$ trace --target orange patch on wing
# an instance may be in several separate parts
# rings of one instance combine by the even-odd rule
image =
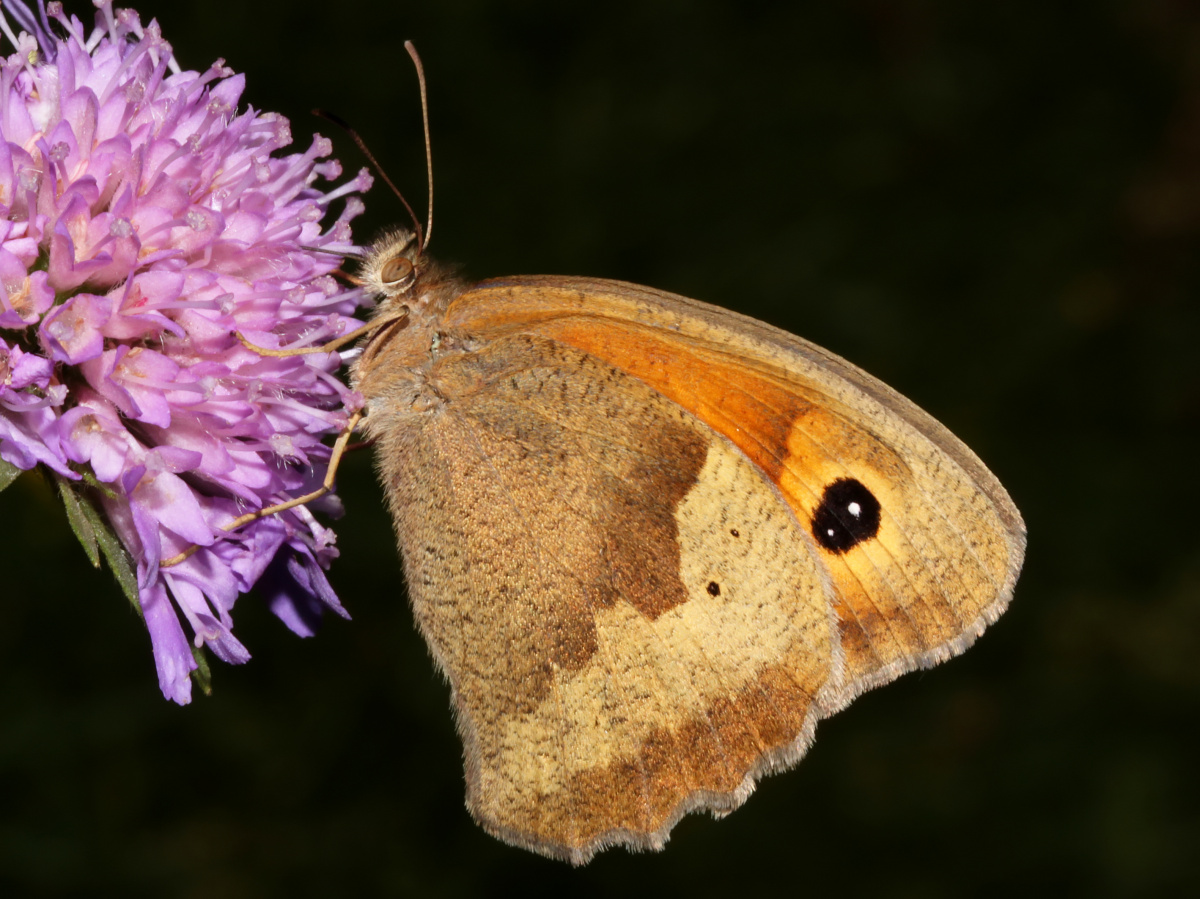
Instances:
[[[598,357],[646,383],[729,439],[779,487],[791,508],[807,527],[827,485],[847,475],[882,485],[905,473],[904,463],[875,436],[852,425],[839,411],[836,399],[783,381],[728,357],[663,334],[660,330],[607,321],[571,318],[538,323],[533,330]],[[853,468],[848,467],[847,459],[857,460]]]
[[[656,329],[593,318],[567,317],[540,321],[528,329],[594,355],[648,384],[733,442],[778,488],[804,528],[808,531],[826,486],[842,477],[860,480],[882,502],[888,518],[878,540],[844,555],[820,549],[837,592],[835,607],[840,619],[849,672],[853,677],[928,646],[913,614],[931,615],[929,609],[945,601],[936,591],[915,591],[896,560],[908,554],[907,537],[890,516],[901,513],[908,500],[903,487],[911,478],[906,465],[880,438],[852,422],[833,397],[775,377],[736,360]]]
[[[559,318],[536,324],[529,329],[604,360],[649,385],[696,416],[729,439],[778,484],[788,452],[788,439],[794,420],[815,410],[812,403],[775,381],[731,360],[722,358],[681,341],[668,339],[659,331],[616,322],[574,318]]]

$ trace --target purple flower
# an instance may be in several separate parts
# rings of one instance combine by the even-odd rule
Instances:
[[[330,455],[323,439],[340,431],[362,400],[337,379],[338,354],[265,357],[244,346],[237,335],[268,346],[317,345],[353,328],[362,293],[333,279],[340,253],[354,253],[348,222],[363,209],[354,193],[370,186],[367,172],[331,191],[318,188],[317,180],[341,177],[327,140],[317,136],[306,152],[275,155],[292,142],[288,122],[276,114],[237,110],[245,79],[218,62],[204,72],[180,71],[155,21],[143,28],[136,14],[101,1],[92,31],[53,4],[32,11],[17,0],[4,0],[21,33],[0,13],[0,29],[17,51],[0,63],[0,460],[22,470],[43,464],[100,528],[110,528],[127,555],[126,572],[150,634],[163,695],[182,704],[190,700],[193,647],[205,646],[226,662],[244,662],[250,655],[231,632],[233,603],[263,576],[270,608],[296,633],[309,635],[322,607],[346,615],[323,573],[337,553],[332,535],[303,506],[226,531],[233,519],[315,489]],[[200,550],[168,568],[159,563],[199,546]],[[341,214],[329,223],[329,205],[346,196]]]

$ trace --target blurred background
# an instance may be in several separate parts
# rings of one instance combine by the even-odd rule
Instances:
[[[416,41],[428,73],[438,200],[433,250],[474,277],[524,273],[590,274],[640,282],[746,312],[814,340],[864,367],[933,413],[977,451],[1008,488],[1029,523],[1029,557],[1011,609],[965,656],[872,693],[821,726],[815,746],[796,770],[767,779],[746,806],[724,821],[686,818],[662,855],[608,852],[580,871],[501,845],[474,826],[463,807],[461,757],[446,694],[412,625],[392,535],[366,452],[342,468],[341,557],[330,578],[355,620],[329,620],[317,639],[298,640],[251,595],[235,609],[236,632],[255,658],[238,669],[214,661],[214,695],[181,709],[160,698],[146,633],[107,573],[90,569],[48,487],[27,474],[0,496],[0,545],[7,561],[0,605],[0,890],[4,895],[257,896],[541,893],[586,896],[641,891],[931,896],[1008,894],[1031,884],[1062,893],[1147,895],[1196,887],[1200,673],[1200,481],[1196,474],[1200,410],[1200,6],[1178,0],[953,3],[942,0],[859,0],[819,3],[440,0],[436,3],[282,0],[144,1],[185,68],[202,69],[219,56],[249,77],[243,102],[289,115],[301,150],[316,129],[332,137],[349,172],[364,164],[349,139],[307,112],[324,106],[352,122],[420,211],[425,177],[417,86],[402,41]],[[405,213],[380,184],[355,232],[362,242]]]

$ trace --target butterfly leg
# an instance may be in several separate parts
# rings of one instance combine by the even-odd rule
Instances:
[[[312,502],[330,492],[333,488],[337,471],[350,439],[358,424],[365,414],[363,409],[352,414],[333,446],[325,477],[320,488],[305,495],[240,516],[221,526],[224,531],[233,531],[253,521]],[[179,564],[201,548],[197,544],[184,551],[159,563],[160,567],[169,567]]]
[[[249,349],[262,356],[275,357],[286,357],[298,355],[333,352],[365,335],[372,334],[389,324],[406,317],[408,313],[407,309],[396,314],[375,319],[355,330],[320,346],[286,349],[274,349],[260,346],[249,341],[240,331],[236,333],[238,340]]]

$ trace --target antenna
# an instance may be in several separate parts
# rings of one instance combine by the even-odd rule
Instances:
[[[383,169],[358,133],[345,120],[327,110],[315,109],[311,113],[332,122],[345,130],[353,140],[380,176],[401,202],[407,211],[414,224],[418,243],[423,248],[422,236],[423,232],[422,227],[411,206],[398,188]]]
[[[414,64],[417,73],[420,90],[427,166],[428,187],[427,192],[427,225],[421,247],[422,252],[426,248],[431,238],[433,215],[433,182],[431,146],[426,81],[421,60],[412,42],[407,40],[404,45]]]
[[[312,109],[313,114],[336,124],[348,133],[379,175],[402,203],[413,222],[420,251],[424,252],[430,242],[433,218],[433,187],[432,156],[426,81],[420,57],[411,41],[406,41],[404,45],[412,60],[417,73],[421,99],[424,139],[427,168],[427,225],[423,229],[410,204],[384,170],[355,129],[339,116],[324,109]]]

